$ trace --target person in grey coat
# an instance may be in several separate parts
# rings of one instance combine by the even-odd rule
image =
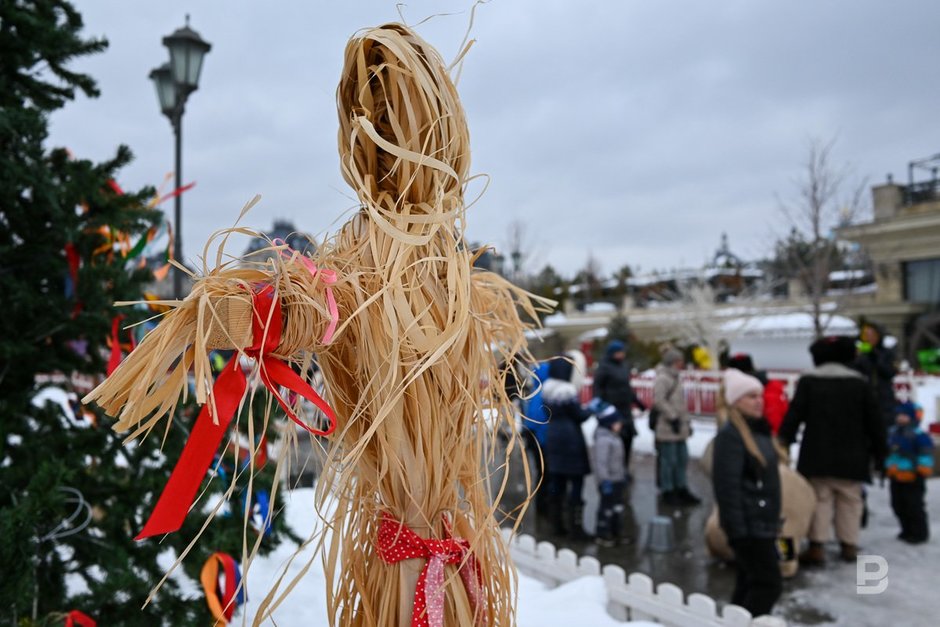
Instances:
[[[596,415],[598,425],[594,433],[594,473],[599,493],[599,503],[597,517],[597,545],[610,547],[618,544],[621,539],[623,509],[623,493],[627,478],[627,470],[625,450],[620,433],[625,426],[626,418],[612,405],[596,398],[588,408]]]
[[[680,372],[684,362],[682,355],[677,349],[668,349],[664,353],[654,381],[654,400],[652,410],[656,412],[655,436],[657,455],[659,484],[663,501],[666,505],[696,505],[700,503],[700,499],[688,490],[686,472],[688,461],[687,441],[691,434],[691,421],[686,405],[680,377]]]

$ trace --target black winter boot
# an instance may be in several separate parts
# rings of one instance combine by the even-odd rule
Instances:
[[[610,521],[610,525],[614,543],[618,545],[623,543],[622,531],[623,527],[623,519],[624,505],[616,505],[613,509],[612,515]]]
[[[674,491],[667,491],[662,493],[661,496],[663,504],[670,506],[677,506],[681,504],[681,498],[678,491],[672,490]]]
[[[701,503],[701,499],[692,493],[685,487],[683,487],[677,491],[679,501],[681,505],[698,505]]]
[[[825,553],[823,544],[819,542],[815,542],[811,541],[808,548],[804,552],[799,555],[799,563],[805,566],[822,566],[825,562]]]
[[[584,528],[583,521],[584,504],[581,502],[567,510],[566,513],[568,514],[566,522],[568,527],[568,538],[577,541],[589,541],[595,539],[592,535],[587,533]]]
[[[563,496],[550,495],[549,501],[549,516],[552,527],[552,531],[554,535],[563,536],[567,534],[568,529],[565,523],[564,501]]]

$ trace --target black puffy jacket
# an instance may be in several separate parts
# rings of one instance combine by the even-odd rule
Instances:
[[[608,357],[599,363],[594,376],[593,391],[594,395],[613,405],[625,417],[632,418],[632,407],[634,403],[641,405],[631,386],[631,368],[629,363],[625,361],[618,362]],[[632,419],[626,421],[620,437],[631,438],[636,434]]]
[[[853,365],[869,382],[874,388],[882,418],[887,428],[894,424],[894,411],[897,401],[894,392],[893,379],[897,373],[894,363],[896,359],[894,352],[880,343],[872,348],[870,352],[860,354]]]
[[[886,431],[873,390],[861,374],[841,364],[827,362],[802,376],[778,434],[779,438],[789,446],[795,441],[800,425],[804,424],[797,470],[805,477],[830,477],[870,483],[872,464],[880,468],[887,454],[887,438]]]
[[[636,400],[631,385],[631,371],[630,364],[625,361],[618,362],[608,358],[600,362],[594,375],[594,395],[615,406],[619,412],[625,416],[631,415],[631,406]]]
[[[590,413],[582,408],[579,402],[577,389],[569,383],[550,379],[543,383],[542,394],[545,412],[548,418],[547,439],[544,450],[547,473],[567,475],[588,475],[591,471],[586,442],[580,425],[590,417]]]
[[[729,422],[720,429],[714,441],[712,476],[715,497],[719,512],[719,521],[730,542],[745,538],[777,538],[781,523],[781,485],[778,467],[778,459],[771,440],[771,428],[764,418],[746,420],[757,445],[766,462],[765,467],[746,450],[744,440],[735,426]]]

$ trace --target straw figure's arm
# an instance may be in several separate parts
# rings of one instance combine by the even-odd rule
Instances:
[[[84,398],[83,402],[97,402],[108,414],[119,418],[113,428],[120,432],[130,431],[129,440],[148,432],[165,416],[171,416],[176,404],[188,394],[190,373],[194,374],[196,401],[202,405],[217,402],[212,390],[213,378],[208,355],[212,349],[234,350],[257,359],[265,355],[277,360],[301,363],[308,354],[332,338],[338,317],[333,295],[345,286],[336,284],[336,274],[330,268],[314,266],[310,259],[290,250],[288,246],[273,244],[270,250],[277,254],[263,263],[246,261],[239,265],[221,265],[195,280],[191,293],[181,301],[165,302],[173,308],[107,379]]]

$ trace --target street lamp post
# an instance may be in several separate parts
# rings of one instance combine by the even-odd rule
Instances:
[[[204,56],[210,51],[212,45],[202,40],[198,33],[189,27],[189,16],[186,15],[186,25],[170,35],[163,38],[162,43],[168,48],[170,56],[169,62],[151,71],[149,76],[154,82],[161,111],[170,120],[175,136],[175,189],[179,190],[182,185],[181,165],[182,151],[182,120],[187,99],[197,88]],[[174,256],[178,263],[183,263],[181,209],[181,193],[176,193],[175,198],[175,233]],[[174,267],[173,278],[174,298],[182,298],[182,284],[183,274],[180,269]]]

